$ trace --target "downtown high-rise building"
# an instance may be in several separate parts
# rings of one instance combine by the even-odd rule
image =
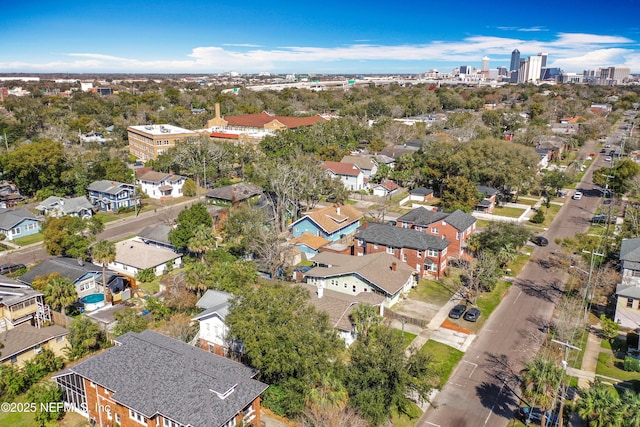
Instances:
[[[489,71],[490,63],[490,58],[486,56],[484,56],[481,61],[481,71],[485,72]]]
[[[516,71],[519,69],[520,63],[520,52],[517,48],[512,51],[511,58],[510,67],[509,71]]]

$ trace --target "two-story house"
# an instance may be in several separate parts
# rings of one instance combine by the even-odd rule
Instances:
[[[364,155],[358,156],[349,155],[342,158],[340,163],[347,163],[356,165],[363,173],[364,177],[367,179],[369,179],[376,175],[378,169],[378,165],[373,156],[368,155]]]
[[[54,376],[57,385],[62,389],[64,403],[99,426],[122,426],[177,427],[181,426],[202,427],[231,427],[239,425],[260,426],[260,396],[269,386],[255,379],[257,371],[238,363],[152,331],[148,330],[139,333],[130,332],[114,339],[116,345],[73,366]]]
[[[402,228],[411,228],[448,241],[450,244],[447,249],[447,257],[451,259],[464,257],[466,254],[465,250],[467,242],[470,236],[474,234],[476,230],[476,218],[471,215],[458,210],[451,213],[447,213],[440,211],[431,211],[423,207],[419,207],[399,217],[396,221],[396,226]]]
[[[356,165],[352,163],[343,163],[339,162],[325,161],[323,167],[327,175],[332,178],[338,178],[346,189],[350,191],[356,191],[365,189],[365,176],[361,169]]]
[[[36,207],[43,215],[58,217],[67,216],[76,216],[82,218],[90,218],[93,214],[93,206],[89,200],[84,196],[72,198],[65,198],[57,196],[50,196],[38,204]]]
[[[198,346],[203,349],[221,356],[229,356],[229,347],[227,338],[228,332],[228,328],[225,322],[231,303],[232,295],[226,292],[208,289],[195,305],[203,311],[191,319],[199,322],[198,342]]]
[[[349,204],[342,206],[330,206],[313,210],[304,214],[301,218],[296,221],[290,226],[294,238],[300,238],[304,233],[308,233],[314,236],[318,236],[333,242],[351,234],[359,227],[359,223],[363,216],[362,213]]]
[[[354,255],[359,256],[383,252],[391,255],[415,270],[418,275],[422,277],[430,275],[439,278],[447,271],[447,250],[450,243],[446,240],[414,229],[395,227],[389,224],[367,223],[354,235]]]
[[[131,184],[105,180],[92,182],[87,188],[90,202],[102,211],[109,212],[114,212],[122,208],[131,208],[140,203],[139,197],[135,193],[135,186]]]
[[[44,303],[43,293],[36,291],[28,285],[0,275],[0,334],[21,325],[26,324],[34,326],[42,326],[44,322],[50,320],[50,314],[48,309]]]
[[[314,267],[303,274],[305,282],[326,290],[330,290],[354,296],[364,293],[373,293],[384,297],[383,306],[390,307],[394,305],[416,285],[416,271],[411,267],[398,261],[396,257],[385,252],[358,256],[354,256],[329,252],[322,252],[313,257]]]
[[[640,238],[634,238],[630,239],[622,239],[620,246],[620,253],[619,257],[621,266],[622,281],[616,286],[616,296],[617,300],[616,305],[615,319],[621,326],[633,329],[640,328]]]
[[[7,240],[13,240],[17,238],[24,237],[38,233],[41,228],[40,220],[26,209],[18,209],[12,210],[5,208],[0,208],[0,234],[3,234]]]
[[[479,195],[479,201],[475,208],[475,211],[490,214],[494,212],[496,206],[499,190],[495,188],[481,185],[476,187]]]
[[[148,195],[149,197],[154,199],[182,197],[182,187],[187,178],[183,176],[169,173],[151,171],[147,171],[138,176],[138,182],[140,185],[141,191]]]

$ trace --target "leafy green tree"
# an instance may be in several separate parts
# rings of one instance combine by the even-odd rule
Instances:
[[[50,410],[43,410],[41,406],[45,405],[49,406],[51,403],[60,402],[62,401],[62,391],[56,384],[49,382],[33,385],[26,395],[27,401],[34,403],[37,408],[34,415],[34,419],[38,427],[44,427],[52,421],[58,420],[62,417],[63,413],[54,406]]]
[[[533,406],[540,406],[544,414],[551,408],[557,397],[558,390],[564,377],[562,368],[553,361],[537,356],[534,360],[526,364],[522,374],[523,384],[522,382],[523,395],[529,402]],[[541,424],[544,427],[546,423],[544,415]]]
[[[517,250],[523,247],[531,237],[531,232],[525,227],[519,224],[511,223],[505,223],[491,222],[483,232],[474,234],[470,240],[470,247],[474,252],[489,251],[495,254],[499,252],[501,248],[510,245]]]
[[[59,310],[62,314],[66,314],[66,309],[78,299],[78,295],[74,285],[68,278],[58,275],[50,277],[44,290],[44,297],[45,303],[51,306],[55,310]]]
[[[370,329],[379,325],[381,321],[381,318],[379,314],[379,309],[368,304],[359,304],[352,310],[351,317],[358,335],[361,339],[365,339]]]
[[[618,337],[619,329],[619,324],[614,320],[607,318],[605,314],[600,315],[600,322],[602,329],[602,333],[604,338],[610,341],[615,339]]]
[[[545,221],[545,217],[544,213],[542,209],[538,209],[536,213],[531,217],[529,221],[535,224],[541,224]]]
[[[402,338],[391,329],[381,325],[369,329],[368,335],[360,337],[352,346],[350,362],[348,366],[346,386],[350,397],[350,404],[375,426],[381,425],[389,419],[393,410],[403,413],[408,411],[409,401],[407,396],[414,395],[426,400],[433,387],[436,374],[431,365],[431,358],[425,352],[419,352],[407,357]]]
[[[479,201],[478,193],[474,184],[466,178],[462,176],[457,177],[452,177],[448,178],[443,181],[443,188],[441,200],[441,204],[442,208],[448,211],[453,211],[458,209],[468,213],[472,211]]]
[[[182,188],[182,192],[184,196],[189,197],[193,197],[197,195],[197,188],[194,180],[190,178],[187,178],[184,183]]]
[[[632,179],[640,174],[640,166],[634,161],[630,159],[625,159],[616,163],[613,168],[601,168],[594,171],[593,178],[593,182],[602,186],[607,187],[617,195],[624,195],[631,189]]]
[[[127,307],[120,311],[115,313],[114,317],[117,322],[112,331],[115,336],[119,336],[129,332],[142,332],[148,328],[149,322],[145,317],[140,315],[134,308]]]
[[[0,397],[7,400],[12,400],[17,396],[25,391],[29,387],[30,383],[29,379],[23,370],[19,369],[16,365],[0,365]]]
[[[101,220],[97,217],[93,217],[89,219],[83,219],[78,217],[64,216],[59,218],[55,217],[48,217],[44,222],[42,226],[44,237],[44,244],[49,255],[64,256],[88,260],[88,254],[91,243],[95,240],[95,236],[104,230],[104,226]]]
[[[280,399],[270,395],[268,400],[265,396],[265,406],[269,399],[282,403],[277,412],[290,416],[300,414],[304,409],[304,398],[317,381],[332,369],[333,361],[338,360],[344,346],[329,323],[326,314],[320,313],[309,305],[309,293],[301,287],[292,287],[277,283],[262,286],[234,300],[226,320],[229,327],[229,336],[231,340],[239,340],[243,344],[249,365],[259,370],[261,380],[275,386],[271,393],[287,397]]]
[[[216,247],[217,243],[211,227],[204,224],[199,224],[195,227],[193,236],[187,241],[187,249],[194,254],[204,263],[204,254],[208,251]]]
[[[156,277],[155,273],[153,268],[146,268],[148,269],[143,269],[138,271],[135,278],[141,282],[146,283],[152,282]]]
[[[606,427],[616,425],[621,425],[621,411],[615,409],[620,407],[620,399],[618,395],[610,389],[610,387],[602,383],[597,377],[595,381],[587,388],[577,390],[580,398],[577,402],[577,411],[580,416],[587,421],[589,426],[594,427]]]
[[[552,195],[556,195],[561,189],[567,187],[573,180],[571,176],[561,171],[556,170],[552,171],[549,171],[545,173],[541,181],[544,190],[549,198],[549,193]]]
[[[30,383],[35,383],[49,374],[60,370],[65,365],[61,357],[57,356],[49,349],[42,349],[41,352],[24,364],[23,370]]]
[[[153,316],[154,320],[166,320],[171,316],[172,312],[171,308],[164,304],[164,302],[150,295],[146,300],[145,307]]]
[[[70,332],[68,336],[68,344],[65,350],[69,360],[76,360],[90,353],[98,350],[106,345],[106,338],[104,334],[98,327],[98,326],[89,319],[85,317],[81,317],[71,322],[68,328]]]
[[[169,241],[179,250],[183,250],[187,249],[189,241],[194,235],[198,225],[203,225],[210,228],[213,226],[213,221],[204,204],[198,203],[182,210],[178,216],[176,228],[172,229],[169,233]]]
[[[111,292],[107,285],[107,281],[106,268],[108,264],[115,261],[116,257],[116,248],[115,243],[107,240],[102,240],[93,245],[91,251],[93,260],[99,262],[102,267],[103,290],[106,302],[111,302]]]

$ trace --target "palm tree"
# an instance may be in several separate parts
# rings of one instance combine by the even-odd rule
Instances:
[[[216,247],[216,240],[211,227],[203,224],[198,224],[195,229],[193,237],[190,238],[187,244],[187,249],[194,254],[204,263],[204,254],[208,251]]]
[[[197,295],[201,296],[209,287],[207,283],[211,274],[210,268],[204,263],[197,263],[193,262],[187,266],[185,274],[185,280],[187,289],[194,291]]]
[[[78,296],[75,287],[71,281],[67,278],[58,275],[50,278],[44,292],[44,297],[45,303],[52,307],[55,310],[60,310],[61,314],[66,314],[66,309],[78,299]]]
[[[620,398],[608,386],[601,383],[599,379],[596,379],[589,389],[580,389],[579,392],[581,398],[578,402],[578,415],[587,421],[590,427],[599,427],[618,426],[622,424],[623,417],[623,413],[620,409],[621,405]]]
[[[635,393],[631,391],[627,391],[622,395],[621,400],[621,404],[623,411],[623,416],[625,420],[625,426],[630,427],[640,427],[640,393]]]
[[[109,263],[115,261],[116,255],[116,250],[115,243],[107,240],[101,240],[94,245],[92,249],[92,256],[95,261],[99,262],[102,266],[103,290],[105,298],[105,302],[111,302],[111,293],[107,285],[106,268]]]
[[[558,388],[563,378],[564,373],[561,367],[557,366],[555,362],[551,360],[546,360],[538,356],[534,360],[526,364],[523,373],[523,393],[525,397],[541,407],[543,414],[543,418],[540,426],[545,427],[546,423],[546,413],[552,406],[555,400]]]

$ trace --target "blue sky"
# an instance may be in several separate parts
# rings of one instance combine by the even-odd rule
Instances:
[[[632,73],[640,73],[640,0],[620,0],[610,3],[588,0],[577,3],[530,2],[428,1],[332,1],[267,2],[250,0],[222,1],[75,1],[42,0],[35,2],[7,2],[0,15],[0,72],[175,73],[207,74],[234,71],[242,73],[419,73],[434,68],[446,73],[458,65],[470,65],[479,68],[482,56],[489,56],[491,68],[509,65],[511,50],[518,48],[523,58],[548,51],[548,65],[560,67],[569,73],[606,66],[621,65],[630,67]]]

